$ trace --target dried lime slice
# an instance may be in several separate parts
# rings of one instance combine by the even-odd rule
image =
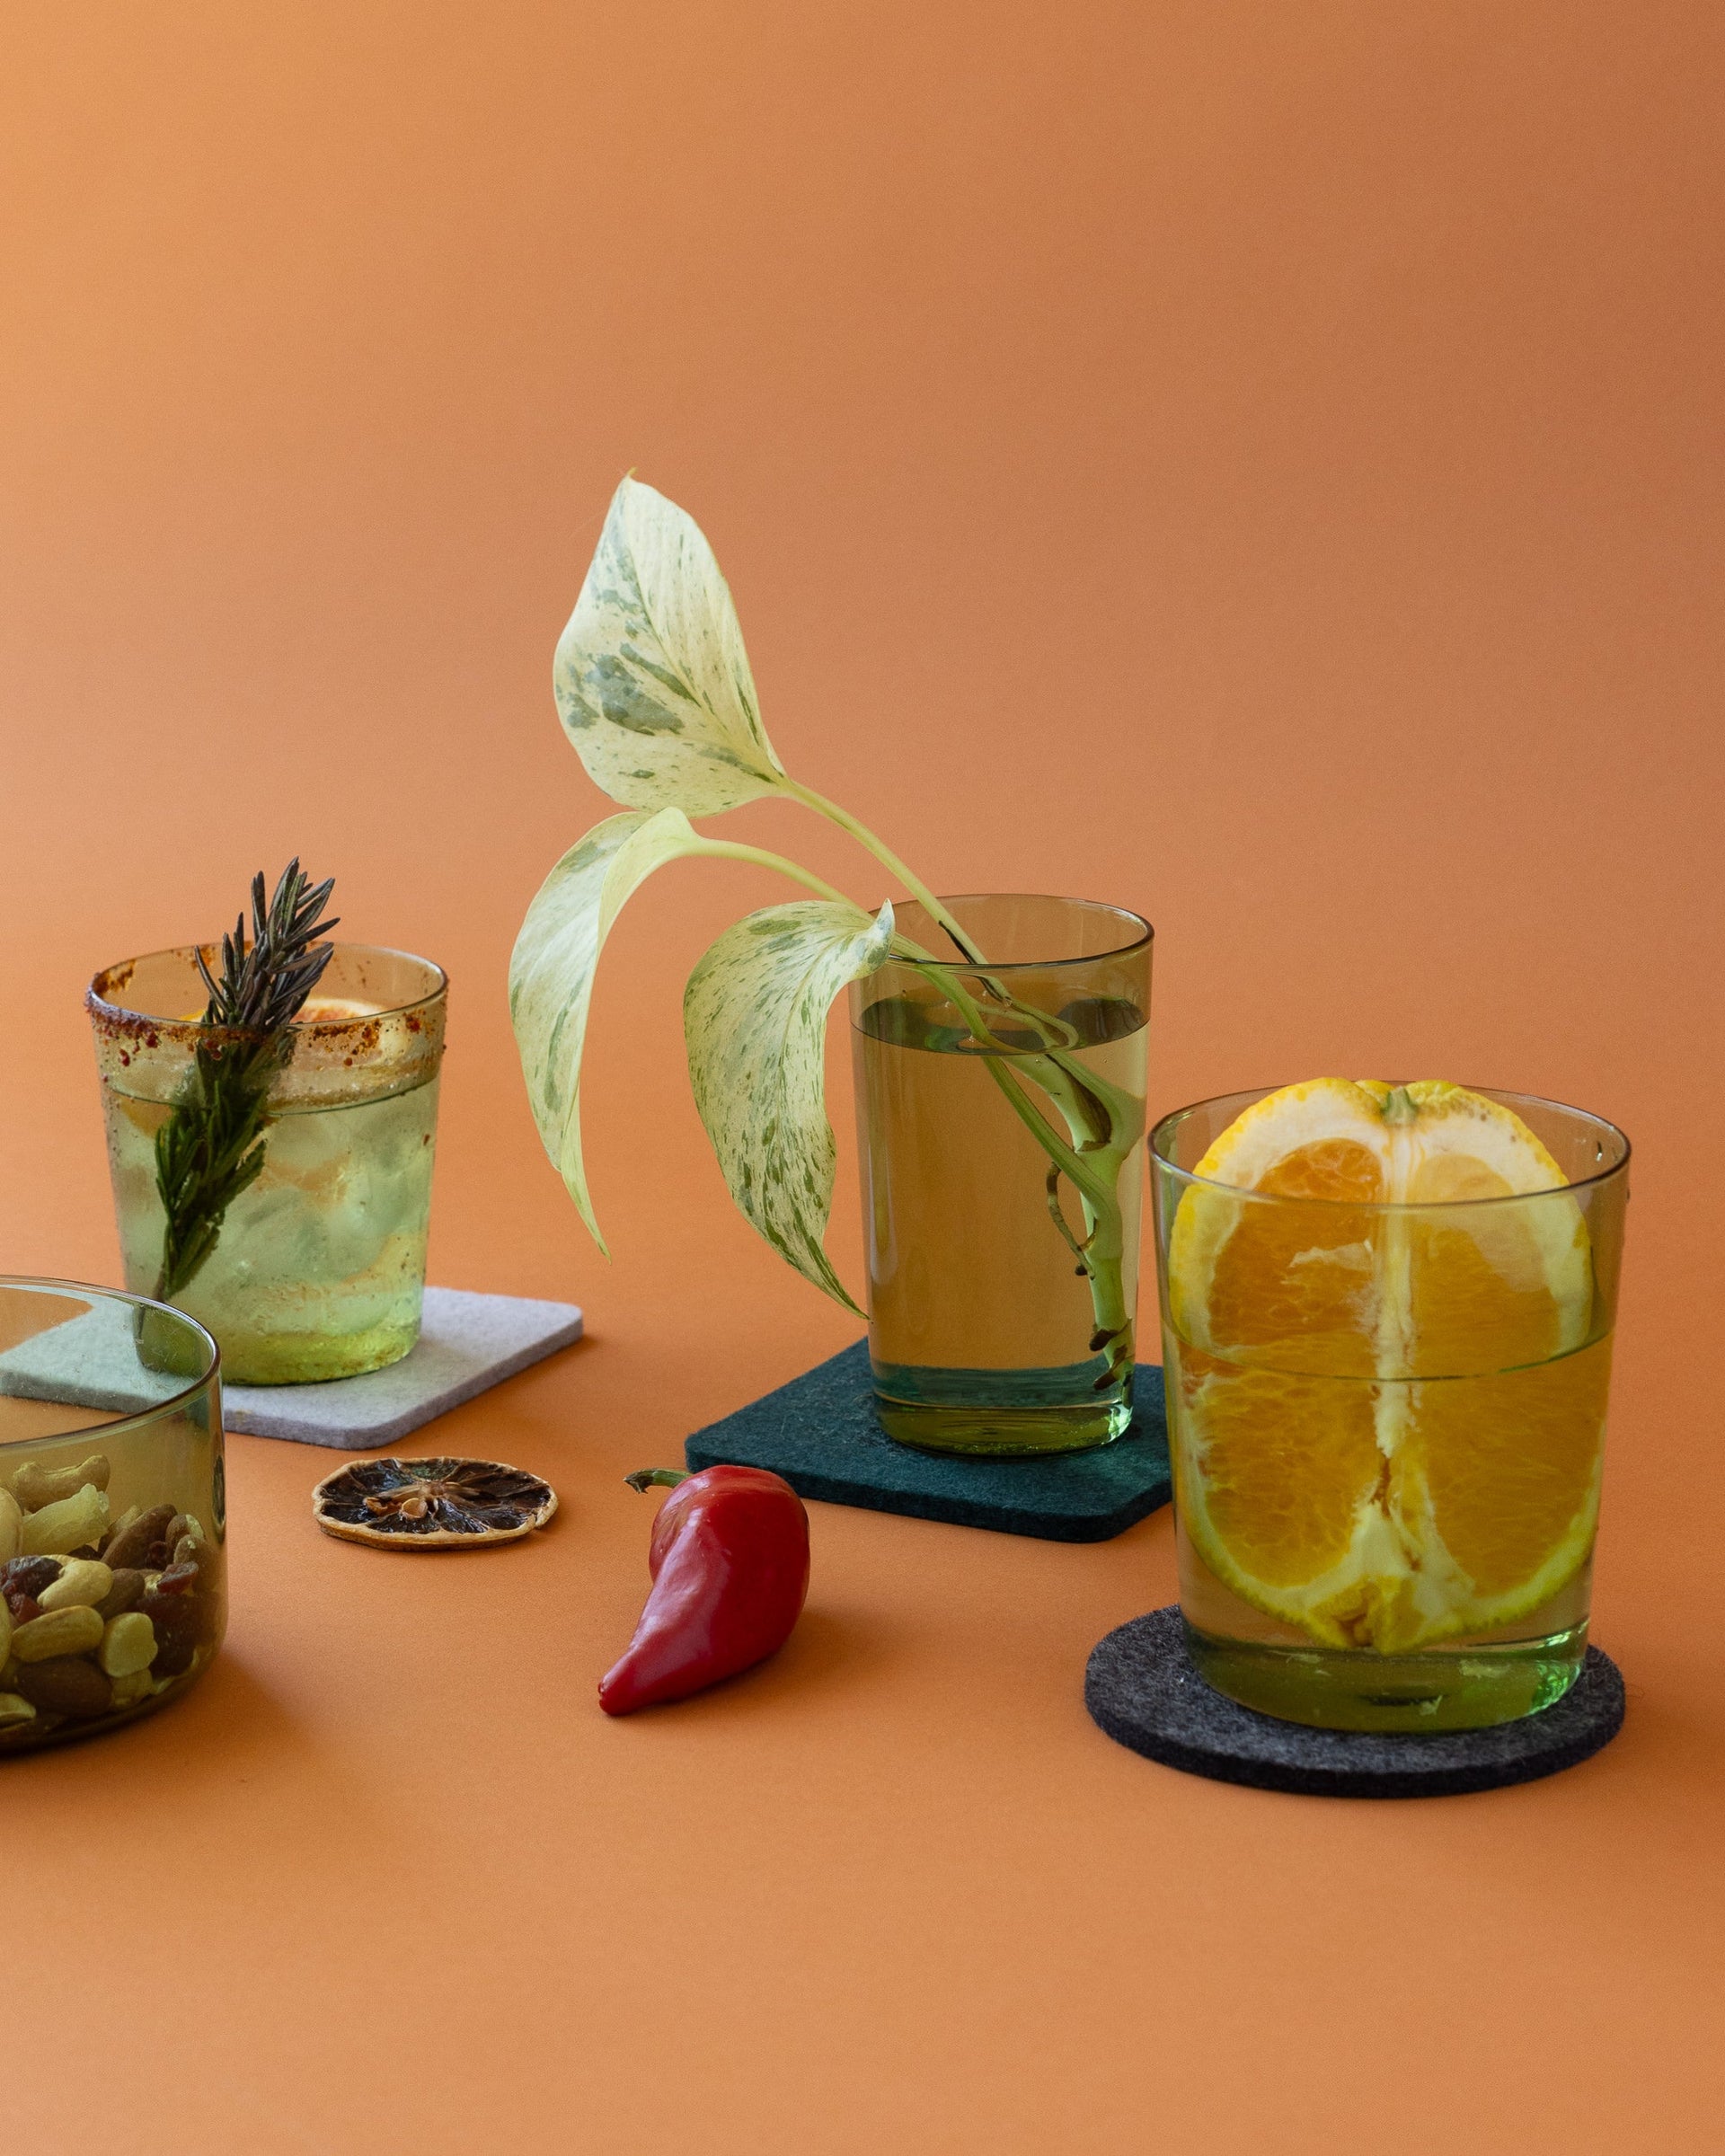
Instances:
[[[542,1479],[503,1463],[463,1458],[438,1457],[406,1461],[392,1458],[354,1461],[319,1482],[314,1492],[314,1513],[320,1527],[334,1536],[389,1547],[415,1550],[477,1546],[520,1538],[546,1524],[557,1508],[556,1493]]]

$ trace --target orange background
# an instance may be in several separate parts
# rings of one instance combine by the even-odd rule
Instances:
[[[444,959],[456,982],[432,1260],[442,1282],[580,1300],[591,1342],[422,1435],[551,1474],[566,1512],[533,1547],[447,1562],[381,1558],[319,1538],[305,1500],[328,1456],[254,1439],[232,1445],[234,1621],[226,1658],[187,1704],[127,1736],[5,1770],[8,2134],[58,2148],[73,2121],[129,2121],[175,2154],[499,2148],[817,2155],[1716,2149],[1721,1755],[1720,985],[1721,13],[1708,0],[486,0],[13,2],[0,84],[0,402],[4,440],[0,1159],[8,1268],[111,1279],[118,1269],[81,986],[99,963],[218,928],[260,863],[335,871],[348,931]],[[547,667],[616,478],[631,465],[697,514],[728,570],[784,762],[886,833],[938,888],[1078,890],[1146,910],[1160,930],[1152,1107],[1317,1072],[1447,1076],[1552,1092],[1621,1119],[1639,1146],[1596,1621],[1632,1693],[1621,1742],[1559,1780],[1476,1798],[1370,1807],[1231,1790],[1157,1769],[1102,1740],[1079,1701],[1090,1644],[1173,1591],[1169,1517],[1081,1550],[817,1507],[811,1609],[776,1665],[674,1712],[607,1724],[591,1693],[640,1607],[650,1508],[618,1477],[854,1335],[730,1213],[677,1067],[680,978],[726,919],[781,892],[740,869],[675,870],[636,900],[604,962],[586,1114],[607,1268],[537,1149],[506,1026],[507,950],[544,870],[603,808],[553,721]],[[759,806],[728,822],[876,897],[871,864],[796,810]],[[831,1246],[854,1280],[858,1228],[845,1169]]]

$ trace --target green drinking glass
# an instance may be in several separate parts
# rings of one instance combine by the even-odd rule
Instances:
[[[896,929],[928,959],[897,956],[849,991],[869,1290],[869,1333],[876,1415],[890,1437],[927,1451],[971,1455],[1036,1455],[1088,1449],[1117,1439],[1131,1422],[1153,931],[1137,915],[1110,906],[1059,897],[998,894],[943,900],[979,958],[969,960],[918,903],[895,906]]]
[[[0,1756],[104,1732],[180,1698],[211,1664],[226,1624],[226,1500],[218,1351],[208,1332],[181,1312],[108,1290],[52,1280],[0,1278]]]
[[[1328,1080],[1199,1102],[1159,1122],[1150,1141],[1182,1611],[1191,1659],[1211,1685],[1245,1705],[1287,1720],[1346,1730],[1431,1731],[1494,1726],[1555,1703],[1576,1680],[1584,1659],[1631,1149],[1622,1132],[1596,1115],[1525,1095],[1431,1084],[1361,1087]]]
[[[339,942],[318,986],[290,1029],[291,1049],[270,1082],[261,1173],[227,1206],[212,1250],[186,1281],[164,1279],[165,1215],[158,1179],[157,1141],[171,1115],[200,1084],[199,1059],[233,1051],[245,1038],[200,1022],[207,994],[190,947],[157,952],[103,970],[85,998],[92,1018],[126,1286],[137,1294],[168,1299],[205,1325],[220,1344],[229,1382],[264,1384],[340,1379],[385,1366],[407,1354],[419,1337],[448,984],[438,967],[408,953]]]

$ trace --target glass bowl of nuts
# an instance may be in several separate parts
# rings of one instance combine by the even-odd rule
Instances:
[[[166,1703],[191,1686],[217,1653],[225,1630],[226,1512],[218,1350],[208,1331],[176,1309],[110,1290],[62,1282],[0,1277],[0,1755],[102,1733]]]

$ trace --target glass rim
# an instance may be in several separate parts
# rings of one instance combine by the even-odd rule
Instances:
[[[112,962],[94,974],[86,989],[86,1004],[93,1012],[123,1023],[215,1035],[243,1032],[246,1029],[210,1025],[201,1017],[172,1016],[139,1011],[102,993],[102,985],[121,968],[136,968],[155,959],[186,959],[195,966],[198,952],[208,959],[220,959],[220,941],[163,948]],[[448,976],[438,963],[398,948],[337,939],[332,946],[336,952],[358,951],[409,961],[435,976],[435,985],[424,994],[363,1014],[364,1021],[406,1016],[422,1011],[447,994]],[[361,1021],[352,1013],[340,1017],[291,1021],[289,1030],[307,1036],[349,1028]]]
[[[74,1424],[54,1432],[12,1439],[0,1438],[0,1454],[14,1449],[56,1444],[71,1437],[128,1433],[178,1412],[203,1394],[213,1392],[219,1385],[221,1361],[219,1344],[203,1324],[177,1307],[117,1289],[49,1277],[0,1275],[0,1292],[19,1291],[84,1299],[97,1299],[160,1312],[181,1322],[206,1343],[211,1359],[203,1374],[180,1392],[147,1408],[93,1424]],[[76,1407],[77,1403],[46,1401],[39,1404]]]
[[[1628,1135],[1608,1118],[1549,1097],[1473,1084],[1463,1088],[1504,1105],[1520,1103],[1552,1109],[1610,1134],[1622,1148],[1618,1158],[1591,1174],[1537,1191],[1507,1192],[1488,1197],[1407,1200],[1370,1200],[1310,1197],[1253,1190],[1198,1174],[1172,1162],[1164,1149],[1163,1137],[1188,1117],[1229,1100],[1267,1098],[1281,1087],[1246,1088],[1190,1102],[1161,1117],[1147,1133],[1146,1155],[1161,1170],[1191,1186],[1264,1205],[1287,1206],[1343,1207],[1362,1214],[1397,1215],[1515,1205],[1584,1190],[1626,1173],[1633,1152]]]
[[[1026,898],[1084,912],[1110,915],[1141,932],[1118,945],[1098,951],[1057,958],[1004,961],[970,959],[967,958],[917,959],[891,955],[885,963],[915,966],[934,965],[947,971],[989,975],[1055,970],[1061,968],[1093,965],[1131,955],[1154,942],[1154,926],[1131,909],[1108,902],[1048,893],[996,891],[937,895],[940,904],[951,910],[971,901]],[[896,922],[899,904],[917,905],[927,914],[927,905],[913,897],[906,901],[893,901]]]

